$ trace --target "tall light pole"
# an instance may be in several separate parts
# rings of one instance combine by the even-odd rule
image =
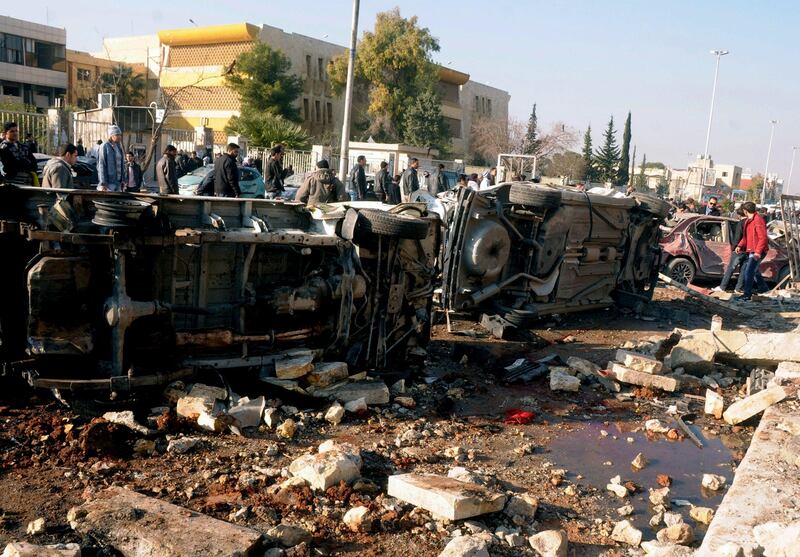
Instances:
[[[761,201],[761,205],[765,205],[766,196],[766,192],[768,183],[769,175],[769,164],[771,156],[771,152],[773,141],[775,126],[778,122],[777,120],[770,120],[771,130],[769,143],[767,157],[765,167],[765,172],[762,190]]]
[[[792,146],[792,155],[789,173],[785,193],[788,194],[790,193],[791,183],[796,152],[799,148],[796,146]]]
[[[354,68],[356,60],[357,32],[360,0],[353,0],[353,4],[350,47],[345,96],[344,116],[343,121],[340,151],[339,174],[340,181],[344,182],[348,171],[349,140],[351,121],[352,101],[352,97],[354,81]]]
[[[703,190],[706,176],[710,136],[712,125],[716,91],[721,57],[730,53],[726,50],[717,49],[709,52],[716,57],[716,62],[709,117],[707,132],[704,151],[702,172],[700,180],[700,186],[698,203],[702,201]]]

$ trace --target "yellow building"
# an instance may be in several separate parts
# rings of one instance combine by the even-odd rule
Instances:
[[[97,97],[98,93],[105,92],[102,86],[102,75],[111,73],[121,65],[128,65],[132,67],[134,72],[140,75],[144,75],[144,67],[140,65],[133,65],[98,57],[86,52],[66,49],[67,69],[67,104],[84,109],[91,109],[98,108]]]

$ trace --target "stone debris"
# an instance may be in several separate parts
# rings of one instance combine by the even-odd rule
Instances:
[[[607,391],[615,393],[620,392],[621,388],[617,382],[603,375],[599,366],[589,361],[578,357],[572,356],[567,359],[567,365],[573,369],[577,370],[579,374],[581,374],[586,377],[595,377]]]
[[[46,528],[45,520],[42,516],[32,521],[27,524],[26,533],[29,535],[38,535],[44,533]]]
[[[724,405],[724,400],[722,396],[715,391],[707,388],[706,392],[704,410],[705,414],[713,415],[717,419],[721,419],[723,415]]]
[[[657,532],[657,540],[661,542],[671,543],[681,545],[690,545],[694,540],[694,532],[691,526],[682,522],[681,523],[669,526]]]
[[[228,557],[232,555],[249,555],[260,543],[262,535],[255,530],[221,521],[173,504],[118,487],[112,487],[94,494],[72,514],[71,526],[78,534],[92,538],[102,545],[112,547],[126,557],[161,557],[173,555],[202,555],[212,557]]]
[[[167,449],[168,452],[178,454],[183,454],[188,452],[200,443],[201,439],[197,437],[182,437],[180,438],[172,439],[168,442]]]
[[[581,381],[576,377],[556,370],[550,372],[550,389],[553,391],[561,391],[576,392],[580,389]]]
[[[459,536],[452,539],[445,547],[438,557],[491,557],[488,549],[488,545],[486,541],[480,537],[476,536]]]
[[[692,507],[689,513],[691,518],[697,522],[708,525],[710,524],[715,514],[713,509],[706,507]]]
[[[339,424],[342,420],[344,416],[345,412],[345,408],[340,404],[336,402],[327,410],[324,416],[325,420],[335,426]]]
[[[731,425],[736,425],[762,412],[768,407],[781,401],[788,396],[788,391],[781,386],[773,386],[747,397],[732,404],[728,408],[723,414],[723,418],[725,422]]]
[[[252,400],[247,397],[243,397],[238,400],[237,404],[231,407],[228,411],[228,415],[232,417],[240,428],[251,427],[256,427],[261,423],[265,405],[265,399],[262,395]]]
[[[773,378],[769,386],[782,384],[792,382],[796,383],[800,381],[800,362],[794,362],[784,361],[778,365]]]
[[[347,363],[343,362],[323,362],[314,364],[312,371],[305,376],[305,380],[311,385],[318,387],[326,387],[348,378],[349,373]]]
[[[225,406],[223,402],[228,396],[227,390],[223,388],[210,386],[203,384],[195,383],[187,395],[178,399],[176,409],[177,415],[194,421],[203,429],[220,433],[229,422],[223,418],[225,411]]]
[[[314,368],[313,362],[315,355],[313,351],[309,350],[297,350],[285,353],[284,358],[275,361],[275,376],[279,379],[298,379],[303,377],[310,373]]]
[[[653,541],[642,541],[641,546],[647,557],[693,557],[695,552],[692,548],[671,543],[652,540]]]
[[[265,409],[263,413],[263,420],[266,426],[272,429],[276,428],[279,424],[280,420],[279,416],[280,412],[278,408],[271,407]]]
[[[368,406],[365,398],[359,398],[345,403],[344,407],[346,411],[355,414],[361,414],[368,411]]]
[[[463,482],[451,478],[430,474],[403,474],[389,476],[387,494],[422,508],[439,517],[451,520],[459,520],[502,510],[506,502],[506,496],[492,491],[480,485]]]
[[[759,525],[754,528],[753,532],[756,542],[764,548],[764,555],[767,557],[797,557],[800,553],[800,519],[788,524],[779,523],[774,521]]]
[[[657,419],[650,419],[645,422],[645,431],[652,433],[666,433],[670,430],[660,422],[662,421]]]
[[[624,506],[617,508],[616,511],[617,512],[619,516],[629,516],[633,514],[635,509],[632,505],[624,505]]]
[[[352,508],[346,512],[343,518],[343,522],[354,532],[370,532],[372,525],[372,520],[369,518],[370,512],[369,508],[364,506],[358,506]]]
[[[345,405],[349,402],[361,399],[368,405],[381,405],[388,404],[390,400],[390,396],[389,389],[384,382],[380,381],[362,380],[352,382],[342,383],[322,389],[315,390],[313,394],[316,397],[320,397],[334,399]]]
[[[674,512],[665,512],[662,519],[664,523],[667,527],[671,526],[678,525],[684,522],[683,517],[680,513]]]
[[[510,497],[505,507],[504,512],[508,517],[520,516],[529,519],[533,519],[538,509],[539,501],[537,498],[528,494],[518,494]]]
[[[637,470],[642,470],[647,466],[648,462],[645,456],[640,451],[636,456],[631,463],[632,467]]]
[[[307,482],[312,489],[326,490],[342,481],[349,484],[359,477],[362,463],[360,456],[350,448],[342,445],[327,442],[321,445],[317,454],[309,455],[304,455],[294,460],[289,466],[289,471],[293,476],[301,478]]]
[[[133,431],[142,435],[150,435],[154,433],[153,431],[143,425],[139,424],[135,419],[132,411],[128,410],[127,411],[113,412],[105,412],[102,417],[109,422],[125,426]]]
[[[674,377],[655,375],[639,371],[633,370],[615,362],[609,362],[610,371],[617,380],[623,383],[631,384],[658,389],[669,392],[675,392],[679,387],[679,381]]]
[[[394,398],[394,402],[399,405],[405,408],[410,409],[416,407],[416,402],[414,398],[408,397],[399,396]]]
[[[721,475],[711,474],[703,474],[701,485],[705,488],[710,490],[715,491],[722,489],[725,485],[727,481],[725,477]]]
[[[289,418],[282,422],[276,429],[277,436],[287,439],[291,439],[294,437],[296,430],[296,424],[293,419]]]
[[[0,557],[81,557],[81,549],[79,545],[75,543],[47,545],[43,546],[22,542],[14,542],[7,545]]]
[[[269,529],[266,534],[268,538],[288,548],[297,546],[301,544],[310,542],[312,538],[311,533],[299,526],[283,523]]]
[[[652,357],[630,351],[619,349],[615,355],[615,359],[626,368],[650,374],[661,374],[663,367],[663,363]]]
[[[657,489],[649,489],[649,494],[648,498],[651,504],[655,506],[662,506],[669,509],[671,503],[669,495],[670,495],[670,487],[664,487]]]
[[[676,346],[672,350],[669,356],[672,368],[683,367],[688,371],[713,371],[715,361],[722,355],[727,362],[733,360],[743,363],[777,363],[785,361],[800,362],[800,344],[796,340],[796,333],[755,333],[735,330],[723,331],[692,330],[684,332]]]
[[[607,490],[610,491],[620,498],[624,498],[629,495],[629,491],[625,486],[618,483],[609,483],[606,487]]]
[[[616,523],[610,537],[616,541],[637,547],[640,545],[643,535],[642,531],[634,527],[632,523],[628,520],[624,520]]]
[[[528,541],[531,547],[542,557],[567,557],[568,553],[568,538],[566,532],[562,530],[545,530],[529,537]]]

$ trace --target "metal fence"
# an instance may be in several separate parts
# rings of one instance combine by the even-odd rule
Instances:
[[[163,146],[172,145],[176,147],[179,151],[182,150],[187,153],[195,152],[197,147],[195,130],[177,129],[162,129],[162,142]]]
[[[286,150],[284,153],[283,164],[284,168],[292,167],[295,174],[310,172],[316,168],[316,163],[318,159],[318,153],[312,151],[292,150]],[[252,158],[261,160],[264,166],[269,158],[270,148],[254,147],[247,148],[247,155]]]
[[[56,138],[50,138],[48,131],[47,116],[44,114],[28,112],[5,110],[0,110],[0,126],[6,122],[14,122],[18,124],[20,140],[24,140],[27,134],[32,134],[39,146],[39,152],[52,152]]]
[[[783,222],[784,224],[784,238],[789,260],[791,279],[794,283],[800,283],[800,196],[792,195],[781,195],[780,202]]]

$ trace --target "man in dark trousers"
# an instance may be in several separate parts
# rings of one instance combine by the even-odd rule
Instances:
[[[389,194],[391,185],[391,177],[388,171],[388,163],[383,160],[380,164],[380,170],[375,175],[374,192],[378,201],[385,203]]]
[[[742,237],[735,250],[737,254],[746,253],[747,257],[742,269],[744,275],[743,294],[736,299],[745,300],[750,300],[755,281],[758,292],[766,292],[768,288],[760,272],[759,267],[768,250],[768,240],[766,224],[762,216],[758,213],[754,202],[746,202],[741,205],[746,217],[743,227]]]
[[[234,143],[228,143],[226,150],[226,155],[216,158],[214,165],[214,186],[215,196],[220,197],[240,197],[241,193],[239,185],[239,171],[237,163],[240,147]]]
[[[337,178],[335,173],[329,169],[329,165],[328,161],[323,159],[316,163],[317,170],[307,177],[305,181],[297,192],[297,200],[304,203],[308,206],[318,206],[321,204],[347,201],[349,197],[342,182]]]
[[[411,158],[409,162],[409,167],[402,173],[400,180],[400,190],[402,202],[408,202],[411,194],[419,189],[419,180],[417,170],[419,166],[419,162],[417,158]]]
[[[2,170],[6,183],[12,182],[23,185],[28,185],[35,184],[34,177],[36,176],[37,166],[36,160],[30,152],[27,145],[18,141],[19,134],[16,122],[5,122],[3,129],[5,133],[5,137],[0,146],[0,163],[2,163]]]
[[[131,151],[126,152],[126,160],[123,179],[123,191],[132,192],[139,192],[143,183],[143,174],[140,165],[135,160],[135,154]]]
[[[285,190],[284,183],[285,179],[294,173],[291,166],[285,170],[282,162],[284,154],[283,146],[279,144],[272,148],[270,152],[270,159],[266,169],[265,182],[266,198],[271,199],[280,198]]]
[[[156,176],[159,187],[159,193],[163,195],[178,195],[179,189],[177,178],[176,160],[177,151],[176,147],[172,145],[168,145],[165,149],[162,158],[156,163]]]
[[[367,188],[365,171],[366,161],[366,157],[362,155],[357,158],[356,166],[355,164],[350,172],[348,183],[348,190],[351,200],[365,200]]]
[[[448,179],[444,169],[445,168],[443,164],[439,163],[436,170],[431,177],[431,181],[428,187],[429,193],[435,196],[439,194],[448,191],[449,187]]]

